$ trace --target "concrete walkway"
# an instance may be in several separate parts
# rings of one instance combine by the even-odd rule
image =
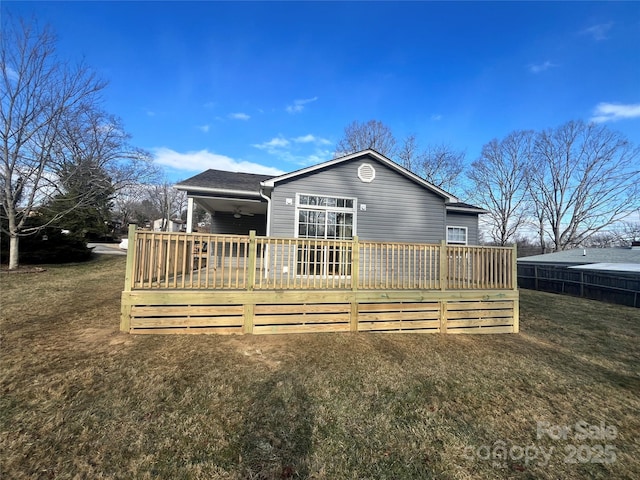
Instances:
[[[117,243],[89,243],[86,245],[90,248],[92,248],[94,253],[101,254],[121,255],[125,255],[128,253],[124,250],[120,249]]]

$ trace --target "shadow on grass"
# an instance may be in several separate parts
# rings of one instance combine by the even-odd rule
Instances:
[[[288,374],[278,373],[256,387],[253,391],[253,400],[248,410],[239,436],[240,466],[243,478],[259,479],[286,478],[306,478],[309,474],[309,465],[308,458],[312,445],[312,434],[313,416],[310,410],[310,400],[304,387],[296,378]]]
[[[511,352],[514,358],[526,355],[536,359],[537,364],[545,365],[548,370],[563,374],[563,378],[570,379],[573,383],[588,384],[598,383],[608,385],[614,389],[623,389],[620,391],[636,392],[640,390],[640,379],[633,370],[633,364],[628,364],[629,371],[623,371],[598,364],[598,356],[588,351],[575,351],[553,344],[546,345],[537,343],[529,347],[529,351],[520,343],[505,343],[501,345],[502,352]]]

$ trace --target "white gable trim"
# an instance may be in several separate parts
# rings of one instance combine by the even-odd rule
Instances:
[[[446,199],[447,202],[454,203],[458,201],[456,197],[428,182],[374,150],[368,149],[363,151],[358,152],[305,168],[263,181],[261,185],[266,188],[273,188],[276,183],[292,178],[310,173],[315,171],[368,155],[415,182],[427,189]]]

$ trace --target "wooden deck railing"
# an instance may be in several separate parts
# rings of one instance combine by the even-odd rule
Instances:
[[[150,232],[138,230],[131,226],[125,290],[153,289],[280,290],[308,289],[321,290],[347,289],[352,290],[431,290],[516,289],[515,249],[510,247],[453,246],[444,244],[419,244],[350,240],[325,240],[290,238],[258,237],[252,232],[249,236]]]

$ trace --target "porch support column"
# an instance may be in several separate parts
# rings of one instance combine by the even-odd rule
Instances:
[[[187,222],[186,229],[187,233],[192,233],[193,229],[193,220],[194,200],[192,197],[188,197],[187,204],[188,209],[187,214]]]

